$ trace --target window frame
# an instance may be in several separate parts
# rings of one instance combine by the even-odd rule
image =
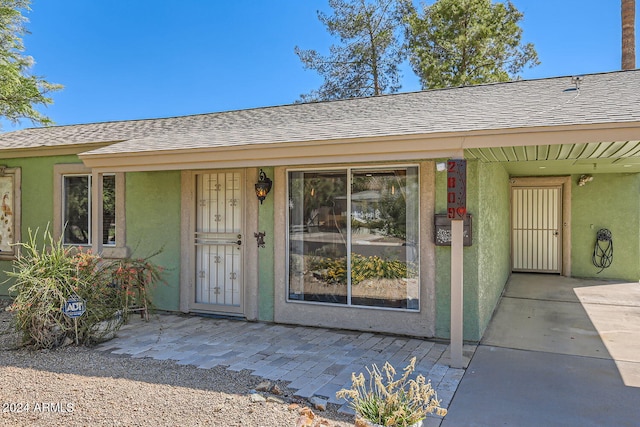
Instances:
[[[54,168],[54,236],[57,240],[63,238],[66,196],[64,182],[66,176],[89,176],[89,195],[88,199],[89,207],[89,244],[77,244],[65,243],[65,246],[71,246],[89,248],[96,253],[100,253],[104,258],[123,258],[129,256],[129,251],[126,246],[125,193],[125,173],[101,172],[93,171],[82,164],[56,164]],[[102,234],[103,206],[103,196],[95,197],[95,195],[103,191],[103,179],[104,175],[115,176],[115,191],[116,233],[115,244],[103,244],[102,239],[94,239],[93,236]]]
[[[371,165],[350,165],[304,168],[285,168],[284,172],[286,184],[285,189],[285,198],[288,207],[290,200],[290,172],[309,172],[342,171],[346,172],[347,204],[346,212],[350,214],[347,221],[346,244],[347,254],[346,258],[348,267],[350,272],[352,249],[352,202],[351,198],[353,171],[370,171],[416,168],[417,189],[416,200],[417,214],[415,220],[417,225],[416,232],[417,240],[414,245],[418,250],[417,273],[418,287],[417,308],[401,308],[353,304],[351,292],[351,274],[348,275],[347,302],[344,304],[296,299],[290,298],[291,293],[290,284],[290,246],[290,209],[285,208],[285,247],[286,251],[285,258],[285,303],[296,303],[335,307],[339,307],[343,309],[356,309],[381,310],[397,312],[420,313],[422,309],[422,254],[420,250],[422,237],[421,233],[422,225],[420,209],[421,203],[421,165],[417,163],[381,164]]]
[[[9,167],[2,165],[0,168],[0,177],[11,177],[11,194],[8,195],[10,199],[9,205],[12,212],[12,218],[10,224],[12,232],[12,236],[11,240],[12,248],[10,251],[4,251],[0,252],[0,260],[16,260],[20,246],[15,244],[16,243],[21,242],[21,167]]]

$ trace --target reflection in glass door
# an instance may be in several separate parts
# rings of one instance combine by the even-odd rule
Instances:
[[[419,309],[419,224],[418,167],[411,167],[342,169],[314,171],[289,171],[289,257],[289,300],[295,300],[391,308]]]
[[[418,264],[418,249],[416,245],[418,240],[417,168],[374,170],[356,170],[352,172],[351,191],[351,268],[352,304],[372,306],[416,309],[419,296]]]

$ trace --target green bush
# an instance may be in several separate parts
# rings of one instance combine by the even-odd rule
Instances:
[[[145,315],[150,305],[147,293],[148,288],[160,279],[161,269],[145,259],[108,261],[99,256],[75,247],[65,247],[61,240],[55,241],[47,229],[44,234],[44,245],[37,247],[38,231],[29,231],[28,243],[20,243],[19,255],[9,276],[15,278],[15,283],[8,289],[15,297],[10,309],[14,314],[14,323],[17,330],[22,333],[22,343],[39,349],[56,347],[73,343],[89,345],[111,338],[126,320],[131,309],[142,309]],[[72,319],[63,313],[63,308],[67,300],[76,295],[85,301],[86,311],[82,316]]]
[[[351,268],[352,284],[357,284],[367,279],[390,279],[407,278],[407,265],[403,262],[395,260],[386,260],[377,256],[372,256],[366,257],[354,253],[351,257]]]
[[[409,277],[408,274],[414,274],[414,272],[408,270],[406,263],[396,260],[386,260],[378,256],[370,256],[366,257],[352,252],[351,257],[351,283],[355,285],[367,279],[396,279]],[[330,283],[347,284],[347,272],[346,257],[339,258],[323,258],[315,259],[313,265],[313,269],[323,270],[322,279]]]
[[[14,264],[14,270],[7,274],[15,278],[15,284],[8,290],[16,296],[10,309],[14,314],[14,321],[17,330],[23,333],[23,344],[39,348],[51,348],[67,344],[76,340],[76,330],[74,320],[66,316],[62,310],[66,301],[75,294],[86,301],[86,312],[77,319],[77,341],[86,344],[98,342],[115,331],[120,325],[123,318],[116,316],[119,309],[118,290],[111,286],[110,273],[98,256],[73,247],[64,247],[60,241],[55,241],[47,230],[44,234],[45,243],[39,249],[36,243],[38,231],[32,233],[29,229],[29,241],[21,244],[20,254]]]

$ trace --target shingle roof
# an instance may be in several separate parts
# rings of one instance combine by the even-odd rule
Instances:
[[[338,101],[290,105],[178,117],[25,129],[0,135],[0,149],[31,148],[122,141],[90,152],[110,154],[237,145],[381,137],[393,135],[402,136],[448,132],[459,132],[605,123],[640,122],[640,70],[633,70],[589,75],[584,76],[577,89],[570,76],[407,93]]]

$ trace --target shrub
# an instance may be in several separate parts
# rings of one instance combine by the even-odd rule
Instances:
[[[104,260],[99,256],[75,247],[65,247],[61,240],[55,241],[47,228],[44,234],[44,243],[38,248],[38,230],[29,232],[28,242],[19,244],[21,248],[12,272],[6,273],[16,281],[8,290],[16,295],[10,309],[14,314],[14,325],[22,335],[23,344],[39,348],[52,348],[76,342],[89,345],[111,338],[127,319],[131,310],[142,310],[146,316],[150,307],[148,288],[159,280],[162,269],[146,259],[125,259],[113,261]],[[63,313],[63,308],[67,300],[76,295],[85,301],[86,312],[73,320]]]
[[[118,291],[110,285],[108,270],[99,257],[90,252],[70,247],[64,247],[61,241],[55,241],[47,229],[44,234],[44,243],[40,249],[37,245],[37,229],[34,233],[29,229],[29,240],[25,243],[20,243],[21,250],[12,270],[8,275],[15,278],[15,283],[9,290],[16,295],[10,310],[14,312],[15,327],[23,334],[23,343],[38,348],[51,348],[66,344],[76,339],[76,331],[74,321],[62,312],[65,302],[75,294],[86,301],[86,312],[77,319],[77,341],[87,344],[101,341],[106,336],[113,333],[120,325],[122,319],[115,316],[119,309]]]
[[[351,259],[351,283],[355,285],[367,279],[398,279],[412,277],[407,275],[415,275],[415,271],[409,270],[406,263],[396,260],[387,260],[375,255],[366,257],[352,252]],[[323,270],[322,279],[329,283],[346,284],[347,278],[346,257],[340,258],[322,258],[314,262],[313,267]]]
[[[148,312],[153,306],[148,291],[154,284],[162,280],[161,276],[164,269],[149,260],[160,252],[158,252],[145,258],[128,258],[112,261],[109,267],[113,285],[119,292],[120,303],[125,321],[127,320],[130,312],[135,311],[141,311],[144,317],[148,320]]]
[[[399,380],[395,379],[396,372],[392,365],[387,362],[383,367],[382,371],[374,364],[371,369],[367,367],[369,378],[367,383],[363,374],[352,374],[352,387],[348,389],[343,389],[336,393],[336,397],[346,399],[356,414],[357,420],[362,419],[374,424],[382,426],[407,427],[418,423],[425,418],[427,414],[435,413],[440,416],[446,415],[447,410],[441,407],[431,383],[426,381],[423,375],[419,375],[414,379],[409,378],[415,369],[416,358],[413,357]]]

